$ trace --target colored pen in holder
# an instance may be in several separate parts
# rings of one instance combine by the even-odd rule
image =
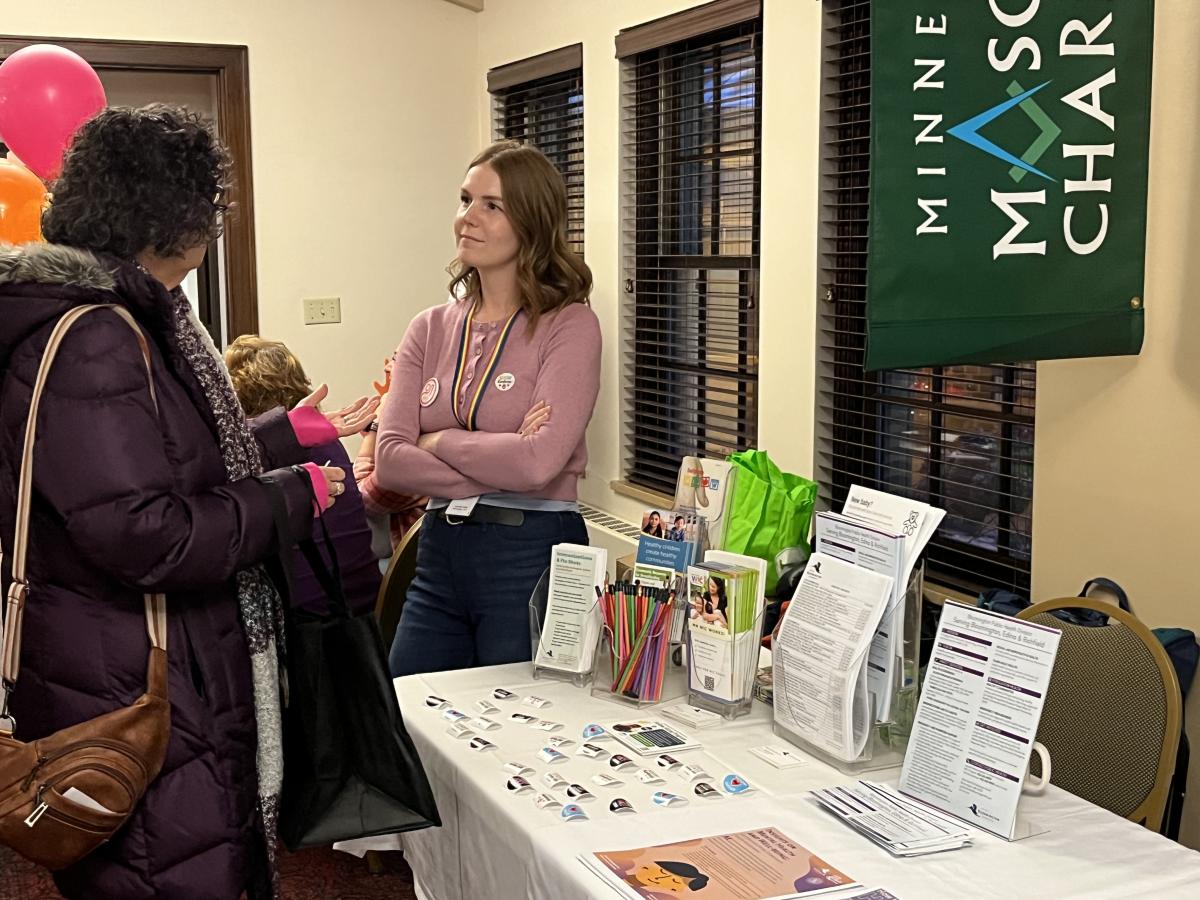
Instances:
[[[673,620],[676,615],[676,593],[673,589],[645,587],[636,582],[620,582],[607,585],[600,599],[604,620],[604,631],[610,647],[611,675],[611,693],[619,697],[642,702],[656,702],[661,699],[664,679],[667,670]]]

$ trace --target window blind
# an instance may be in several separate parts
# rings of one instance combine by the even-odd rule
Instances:
[[[1032,362],[1007,365],[962,365],[867,373],[863,369],[865,351],[868,218],[870,200],[871,0],[828,0],[824,3],[821,240],[823,295],[819,308],[817,472],[833,509],[840,509],[853,483],[933,503],[948,512],[927,552],[928,578],[969,592],[1000,585],[1029,595],[1036,370]]]
[[[584,188],[583,77],[580,44],[492,70],[487,77],[493,100],[493,131],[496,138],[512,139],[531,144],[543,152],[558,169],[565,182],[568,205],[567,241],[575,251],[582,255],[584,251]]]
[[[632,484],[673,495],[680,458],[685,455],[717,457],[755,445],[757,435],[758,315],[762,61],[762,22],[756,4],[738,4],[751,18],[622,57],[621,160],[624,376],[626,404],[625,478]]]

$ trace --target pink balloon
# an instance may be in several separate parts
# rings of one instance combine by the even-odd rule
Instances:
[[[60,174],[65,152],[79,127],[106,106],[105,91],[96,73],[83,58],[63,47],[41,44],[27,47],[12,54],[0,66],[0,135],[7,146],[40,178],[49,182]]]

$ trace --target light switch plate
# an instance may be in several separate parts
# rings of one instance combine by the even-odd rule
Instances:
[[[340,297],[324,297],[322,298],[307,298],[303,299],[304,321],[305,325],[339,323],[341,320]]]

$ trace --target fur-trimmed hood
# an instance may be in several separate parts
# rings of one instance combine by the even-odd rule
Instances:
[[[75,306],[87,304],[117,304],[127,307],[151,333],[161,334],[167,326],[169,314],[169,295],[161,285],[129,262],[63,245],[42,243],[19,246],[0,246],[0,378],[6,372],[9,360],[17,347]]]
[[[29,283],[87,288],[102,291],[113,290],[116,281],[111,267],[106,267],[97,256],[87,251],[61,245],[44,243],[19,246],[0,246],[0,285]]]

